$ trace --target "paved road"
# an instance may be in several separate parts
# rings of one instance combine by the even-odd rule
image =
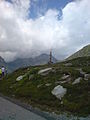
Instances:
[[[65,116],[67,115],[62,115],[58,117],[55,118],[51,117],[51,118],[47,116],[48,119],[46,119],[38,115],[36,115],[36,114],[29,111],[11,102],[1,97],[0,98],[0,120],[79,120],[77,119],[79,118],[73,116],[69,117]],[[80,120],[90,120],[90,116],[89,116],[85,118],[82,117],[80,118],[79,119]]]
[[[46,119],[39,116],[21,107],[5,99],[1,97],[0,98],[0,120],[46,120]]]

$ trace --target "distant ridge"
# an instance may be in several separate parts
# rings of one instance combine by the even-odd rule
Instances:
[[[40,65],[47,64],[49,61],[50,56],[47,54],[42,54],[33,58],[19,58],[13,61],[8,63],[9,69],[12,71],[16,70],[16,69],[25,67],[30,66]],[[56,63],[57,62],[56,57],[55,59],[52,55],[52,59],[53,63]]]
[[[80,50],[75,53],[66,59],[67,60],[69,60],[80,57],[85,57],[90,56],[90,44],[84,47]]]
[[[2,66],[6,66],[6,63],[2,57],[0,55],[0,68]]]

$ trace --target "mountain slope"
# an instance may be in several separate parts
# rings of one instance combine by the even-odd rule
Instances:
[[[7,65],[3,58],[0,56],[0,67],[3,66],[7,66]]]
[[[5,77],[4,80],[0,81],[0,92],[7,96],[14,97],[33,106],[33,107],[37,107],[45,111],[54,112],[59,114],[63,112],[65,113],[66,112],[74,114],[83,115],[90,115],[90,65],[90,57],[84,57],[82,58],[77,58],[72,60],[59,63],[53,64],[50,66],[46,65],[34,66],[26,68],[20,69],[19,69]],[[56,86],[60,87],[60,85],[64,88],[67,90],[65,95],[61,98],[63,99],[58,99],[56,96],[52,95],[52,91]],[[67,63],[71,63],[73,65],[71,66],[66,66]],[[45,74],[41,74],[41,71],[45,72],[44,73]],[[46,69],[51,70],[47,72]],[[58,95],[60,91],[58,91]]]
[[[84,47],[83,48],[72,55],[65,60],[69,60],[80,57],[90,56],[90,45],[88,45]]]
[[[13,71],[19,68],[30,66],[38,65],[47,64],[49,61],[49,55],[45,54],[41,54],[41,55],[34,58],[27,58],[21,59],[17,59],[9,63],[8,64],[9,68]],[[52,60],[55,64],[57,60],[53,57],[52,56]]]

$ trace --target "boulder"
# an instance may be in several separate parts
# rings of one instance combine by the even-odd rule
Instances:
[[[43,69],[38,72],[38,74],[43,75],[47,75],[51,70],[52,72],[52,68],[45,68],[47,69]]]
[[[65,79],[69,78],[71,76],[69,75],[65,75],[65,74],[60,78],[64,80]]]
[[[72,66],[72,63],[68,63],[64,64],[66,67],[68,67]]]
[[[81,77],[77,78],[72,84],[74,84],[72,85],[77,84],[81,82],[79,81],[83,79]]]
[[[41,85],[37,85],[37,88],[39,88],[44,84],[39,84]]]
[[[89,78],[90,80],[90,74],[86,74],[85,73],[84,78],[88,80]]]
[[[62,97],[66,94],[67,90],[66,88],[63,88],[63,86],[59,85],[57,86],[53,89],[51,93],[57,97],[57,98],[61,100]]]
[[[47,87],[52,85],[50,84],[52,83],[49,83],[45,84]]]
[[[21,75],[15,79],[17,80],[15,81],[19,81],[22,80],[24,76],[22,75]]]
[[[31,74],[30,76],[29,74],[29,80],[30,80],[35,76]]]
[[[80,74],[81,75],[79,76],[84,78],[85,72],[80,68],[75,70],[79,70]]]

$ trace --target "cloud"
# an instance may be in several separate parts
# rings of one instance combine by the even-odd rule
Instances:
[[[60,20],[58,20],[58,17],[59,11],[54,9],[54,10],[51,9],[46,12],[44,16],[40,16],[34,20],[30,18],[29,20],[28,18],[30,5],[30,1],[28,0],[27,1],[23,0],[12,0],[13,3],[11,3],[7,2],[3,0],[1,1],[0,2],[0,55],[6,59],[4,60],[10,61],[19,57],[22,58],[35,56],[45,52],[49,52],[50,49],[53,49],[54,53],[55,53],[56,57],[60,58],[60,56],[65,56],[69,55],[74,52],[81,47],[85,45],[90,43],[90,7],[89,0],[84,0],[80,1],[78,0],[67,4],[62,10],[62,16]]]
[[[18,14],[19,15],[22,17],[27,17],[29,13],[30,4],[30,0],[11,0],[14,8],[15,10]]]

